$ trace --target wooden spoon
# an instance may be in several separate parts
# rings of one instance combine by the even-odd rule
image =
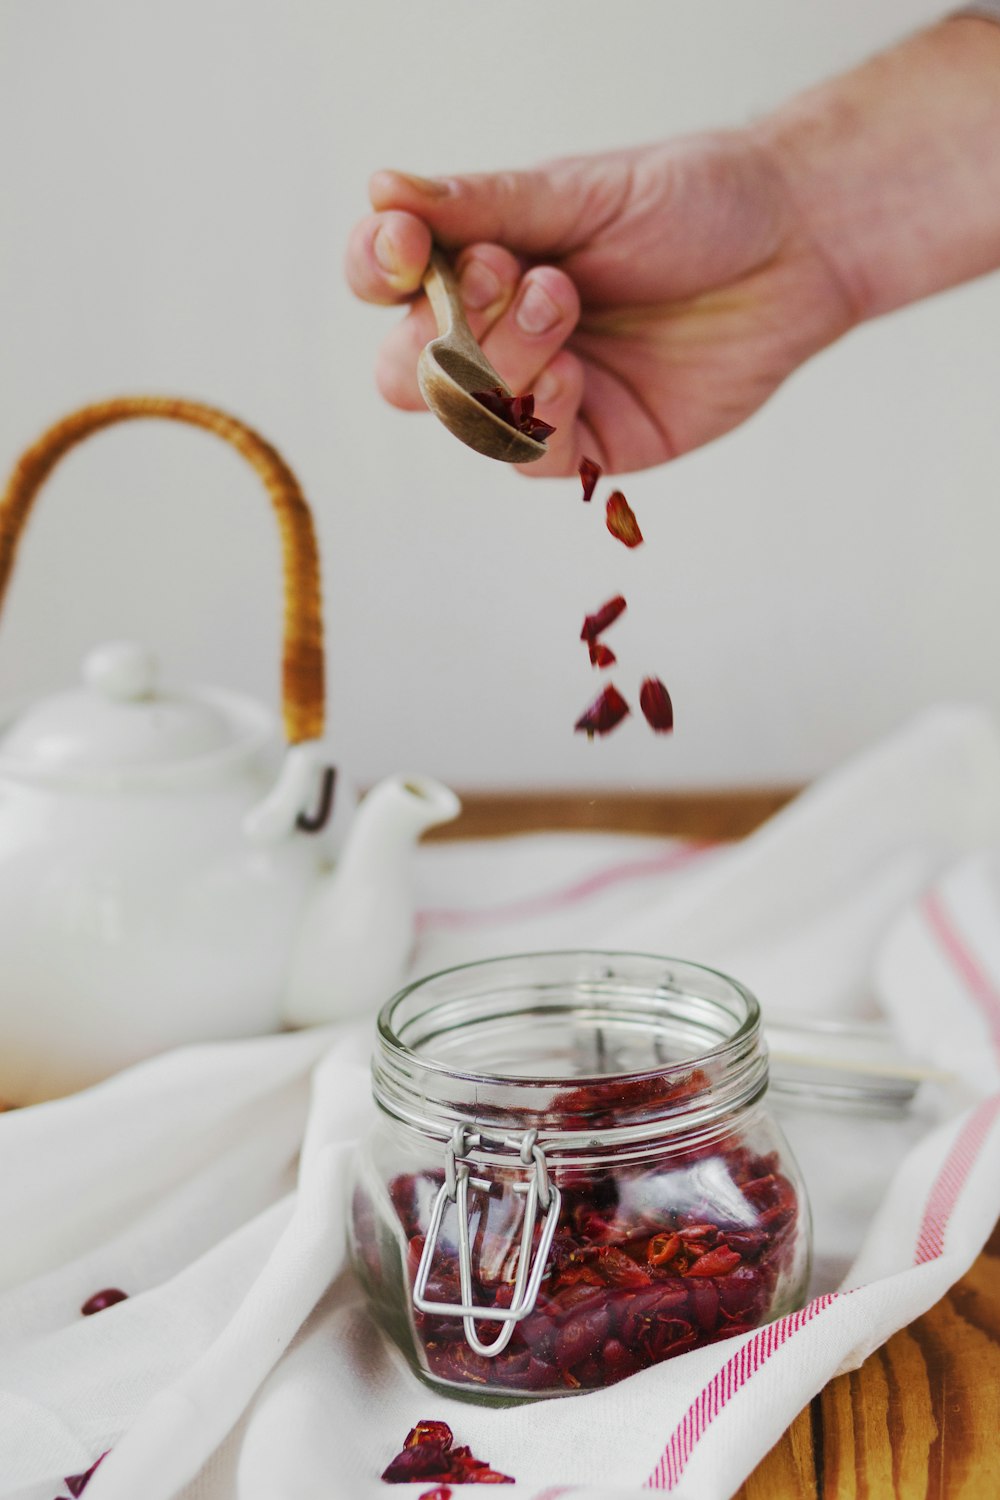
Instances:
[[[477,451],[491,458],[516,463],[529,463],[546,455],[546,445],[517,430],[478,402],[471,393],[498,387],[508,396],[513,394],[504,380],[489,363],[468,324],[452,268],[441,253],[434,248],[422,282],[438,325],[439,336],[423,347],[418,363],[418,382],[426,404],[452,434]]]

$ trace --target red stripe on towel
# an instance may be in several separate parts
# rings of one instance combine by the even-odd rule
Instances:
[[[646,1488],[669,1490],[679,1481],[695,1447],[714,1418],[761,1367],[794,1334],[843,1294],[832,1293],[816,1298],[799,1311],[764,1327],[736,1352],[701,1391],[669,1439],[661,1459],[646,1483]],[[981,1103],[965,1123],[948,1154],[931,1189],[918,1238],[916,1264],[924,1263],[943,1254],[946,1229],[976,1160],[1000,1112],[1000,1093]]]
[[[790,1337],[835,1301],[840,1294],[831,1293],[814,1299],[800,1310],[767,1325],[751,1338],[726,1362],[693,1402],[668,1441],[660,1460],[644,1487],[667,1490],[673,1488],[683,1472],[697,1443],[713,1420],[744,1385]]]
[[[621,882],[665,874],[685,866],[715,847],[713,843],[688,843],[657,855],[618,863],[565,887],[520,900],[484,908],[432,908],[417,912],[417,931],[440,927],[455,928],[485,926],[541,916],[575,904]]]
[[[1000,1061],[1000,991],[969,949],[948,914],[938,891],[930,890],[923,899],[922,910],[931,931],[963,982],[971,997],[985,1019],[996,1056]]]
[[[980,1104],[966,1122],[940,1170],[929,1194],[918,1235],[914,1263],[920,1265],[943,1255],[945,1235],[950,1218],[980,1151],[1000,1113],[1000,1093]]]

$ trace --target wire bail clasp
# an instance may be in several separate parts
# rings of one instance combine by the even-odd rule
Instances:
[[[517,1322],[533,1311],[545,1271],[561,1205],[560,1190],[551,1182],[543,1149],[537,1143],[537,1130],[529,1129],[519,1140],[510,1136],[493,1141],[461,1124],[456,1126],[445,1151],[445,1179],[434,1200],[425,1241],[414,1283],[412,1298],[415,1308],[421,1312],[462,1318],[466,1342],[477,1353],[488,1358],[503,1352],[510,1340]],[[510,1306],[503,1308],[478,1306],[472,1302],[472,1256],[469,1215],[469,1187],[488,1193],[492,1185],[490,1178],[470,1176],[469,1154],[472,1150],[499,1146],[518,1151],[521,1166],[533,1169],[527,1182],[514,1184],[513,1191],[525,1195],[518,1260]],[[429,1301],[426,1290],[445,1211],[450,1203],[456,1203],[458,1216],[458,1250],[461,1303]],[[475,1331],[475,1322],[481,1320],[504,1324],[493,1343],[484,1344]],[[546,1217],[533,1263],[531,1249],[540,1206]]]

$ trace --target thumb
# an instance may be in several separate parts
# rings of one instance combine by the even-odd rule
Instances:
[[[583,161],[532,169],[442,177],[429,179],[391,170],[377,171],[369,183],[370,200],[375,211],[402,210],[418,216],[431,230],[437,242],[450,249],[482,240],[502,244],[516,253],[545,257],[565,254],[583,242],[599,220],[594,211],[594,185]]]

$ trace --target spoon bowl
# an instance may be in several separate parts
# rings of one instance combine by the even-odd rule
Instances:
[[[529,463],[545,456],[547,445],[519,431],[480,403],[472,393],[498,388],[507,396],[513,395],[508,385],[487,360],[467,322],[454,274],[444,256],[435,248],[422,281],[438,325],[439,335],[423,348],[418,363],[418,384],[427,406],[456,438],[485,456],[512,463]]]

